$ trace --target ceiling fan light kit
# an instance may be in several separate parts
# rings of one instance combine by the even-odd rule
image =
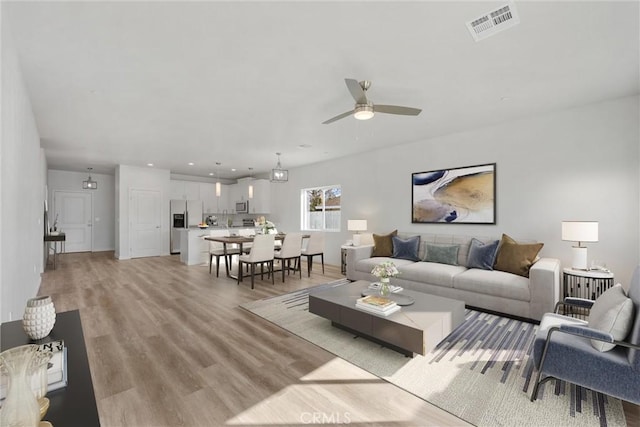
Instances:
[[[367,120],[373,118],[376,112],[390,114],[416,116],[422,111],[421,109],[394,105],[376,105],[367,99],[366,92],[371,87],[371,82],[367,80],[358,82],[356,79],[345,79],[346,85],[351,95],[356,102],[353,110],[341,114],[323,122],[323,124],[329,124],[346,117],[352,115],[359,120]]]

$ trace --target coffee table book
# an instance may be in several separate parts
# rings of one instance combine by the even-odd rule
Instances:
[[[388,315],[399,310],[400,306],[396,302],[384,297],[374,295],[371,295],[356,299],[356,307],[360,309],[368,311],[374,313],[384,315]]]

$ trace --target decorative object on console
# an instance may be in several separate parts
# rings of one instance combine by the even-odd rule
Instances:
[[[391,257],[393,253],[393,246],[392,237],[397,235],[397,230],[395,230],[390,233],[386,235],[381,235],[373,234],[374,245],[371,257]]]
[[[389,294],[390,290],[389,285],[391,277],[396,277],[399,273],[399,272],[395,264],[391,261],[386,261],[377,265],[372,269],[371,274],[380,279],[381,286],[379,291],[381,296],[385,296]]]
[[[32,340],[38,340],[48,336],[55,324],[56,318],[55,308],[50,296],[41,296],[28,300],[23,319],[23,326],[26,333]]]
[[[272,169],[270,182],[274,182],[278,183],[287,182],[288,180],[288,170],[283,169],[281,165],[280,158],[281,153],[279,152],[275,154],[278,156],[277,166],[273,169]]]
[[[425,257],[423,261],[443,264],[454,265],[458,265],[458,253],[460,248],[459,245],[428,244],[427,243]]]
[[[361,243],[361,239],[359,233],[367,230],[367,220],[348,220],[347,229],[349,231],[353,231],[357,232],[353,236],[352,240],[354,246],[359,246]]]
[[[457,168],[414,173],[412,175],[412,223],[453,223],[496,224],[496,199],[495,195],[496,181],[496,163]]]
[[[495,240],[487,243],[485,243],[473,237],[471,240],[467,264],[467,268],[476,268],[486,270],[493,270],[498,248],[499,240]]]
[[[588,270],[587,255],[587,248],[582,246],[582,242],[598,242],[598,222],[594,221],[562,221],[562,241],[569,241],[578,242],[578,246],[573,246],[572,249],[573,254],[572,265],[573,269]]]
[[[506,234],[503,233],[494,265],[494,270],[504,271],[529,278],[529,270],[537,258],[538,254],[543,247],[543,243],[523,244],[517,242]]]
[[[420,236],[413,236],[406,239],[403,239],[397,236],[392,236],[393,252],[392,257],[399,259],[406,259],[412,261],[418,261],[420,260],[419,256]]]

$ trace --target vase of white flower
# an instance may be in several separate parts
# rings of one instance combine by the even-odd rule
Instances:
[[[390,282],[390,278],[398,275],[399,273],[394,263],[390,261],[386,261],[382,263],[377,265],[372,269],[371,274],[379,278],[381,286],[380,287],[380,295],[385,296],[389,294],[390,290],[389,286]]]

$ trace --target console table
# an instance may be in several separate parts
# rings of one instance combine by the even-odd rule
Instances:
[[[66,236],[63,232],[55,235],[48,234],[44,236],[44,241],[49,245],[53,242],[53,264],[54,270],[56,269],[57,257],[57,245],[59,241],[61,244],[61,250],[62,254],[65,250],[64,247],[66,240]],[[48,264],[49,252],[49,248],[47,248],[47,262]]]
[[[50,401],[50,407],[43,420],[51,422],[53,426],[76,426],[91,427],[100,425],[91,376],[86,350],[80,316],[78,310],[56,313],[56,323],[49,337],[53,340],[63,339],[67,348],[67,371],[68,385],[60,389],[46,393]],[[22,326],[22,320],[3,323],[1,327],[1,334],[0,349],[4,350],[14,347],[34,343],[25,333]],[[46,338],[37,342],[43,342]]]

